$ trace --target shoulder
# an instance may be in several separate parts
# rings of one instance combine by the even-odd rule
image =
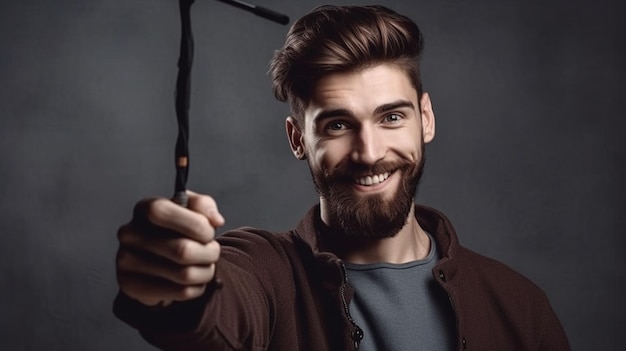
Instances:
[[[451,273],[451,277],[446,284],[452,290],[459,300],[463,301],[467,304],[481,305],[488,310],[495,307],[501,311],[506,311],[510,313],[523,314],[529,313],[536,316],[528,318],[535,319],[540,314],[547,312],[551,309],[548,297],[540,287],[524,275],[498,260],[484,256],[466,248],[461,247],[457,252],[456,257],[450,259],[446,262],[442,262],[441,267]]]
[[[477,345],[495,343],[502,346],[498,349],[521,343],[528,349],[548,349],[569,350],[567,338],[545,292],[537,285],[525,276],[502,262],[482,255],[465,248],[459,247],[454,256],[443,259],[436,269],[440,269],[444,274],[444,281],[439,276],[440,282],[449,294],[458,312],[459,321],[466,336],[472,336]],[[483,331],[486,327],[493,329],[492,337],[482,340]],[[451,279],[445,279],[448,272]]]
[[[479,282],[483,285],[513,292],[533,293],[533,295],[543,295],[541,288],[524,275],[502,262],[497,260],[480,254],[466,248],[460,248],[458,257],[461,272],[473,280]]]
[[[264,258],[268,258],[272,257],[276,258],[289,259],[294,249],[295,244],[293,232],[273,232],[257,228],[249,227],[242,227],[222,233],[217,239],[222,248],[222,257],[226,256],[228,257],[233,256],[246,257],[250,259]]]

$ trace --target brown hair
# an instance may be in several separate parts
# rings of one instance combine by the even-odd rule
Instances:
[[[285,43],[282,49],[276,51],[270,65],[270,73],[272,78],[274,94],[278,100],[290,102],[292,116],[303,126],[303,112],[310,100],[313,88],[320,78],[331,73],[346,72],[362,69],[381,63],[390,63],[395,64],[405,71],[420,98],[422,94],[419,66],[420,55],[423,49],[423,38],[417,25],[410,19],[382,6],[331,6],[327,5],[318,7],[294,23],[287,34]]]

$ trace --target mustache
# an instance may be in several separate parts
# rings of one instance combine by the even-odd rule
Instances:
[[[416,166],[416,163],[405,159],[400,160],[379,162],[373,165],[366,165],[353,162],[349,160],[339,164],[331,171],[326,174],[327,179],[332,180],[348,179],[351,180],[355,178],[371,175],[376,175],[394,171],[410,169]]]

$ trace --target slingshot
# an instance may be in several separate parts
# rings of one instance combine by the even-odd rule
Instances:
[[[180,54],[178,62],[178,73],[176,85],[175,103],[178,126],[178,135],[175,150],[175,161],[176,169],[175,192],[172,201],[187,208],[188,202],[186,191],[189,166],[189,113],[191,84],[190,77],[193,60],[194,46],[191,24],[191,7],[195,0],[180,0],[179,4],[182,30],[181,35]],[[289,18],[285,15],[279,13],[260,6],[249,4],[239,0],[217,0],[245,10],[249,11],[259,16],[284,25],[289,22]]]

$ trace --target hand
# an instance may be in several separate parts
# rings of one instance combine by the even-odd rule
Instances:
[[[220,244],[215,240],[215,228],[224,225],[224,219],[218,210],[215,201],[210,197],[188,191],[189,207],[184,208],[165,198],[157,198],[145,199],[137,203],[134,210],[133,219],[118,230],[119,247],[116,260],[117,278],[120,289],[127,295],[146,305],[168,304],[175,300],[180,301],[190,300],[201,296],[204,292],[207,284],[213,280],[215,273],[215,265],[220,255]]]

